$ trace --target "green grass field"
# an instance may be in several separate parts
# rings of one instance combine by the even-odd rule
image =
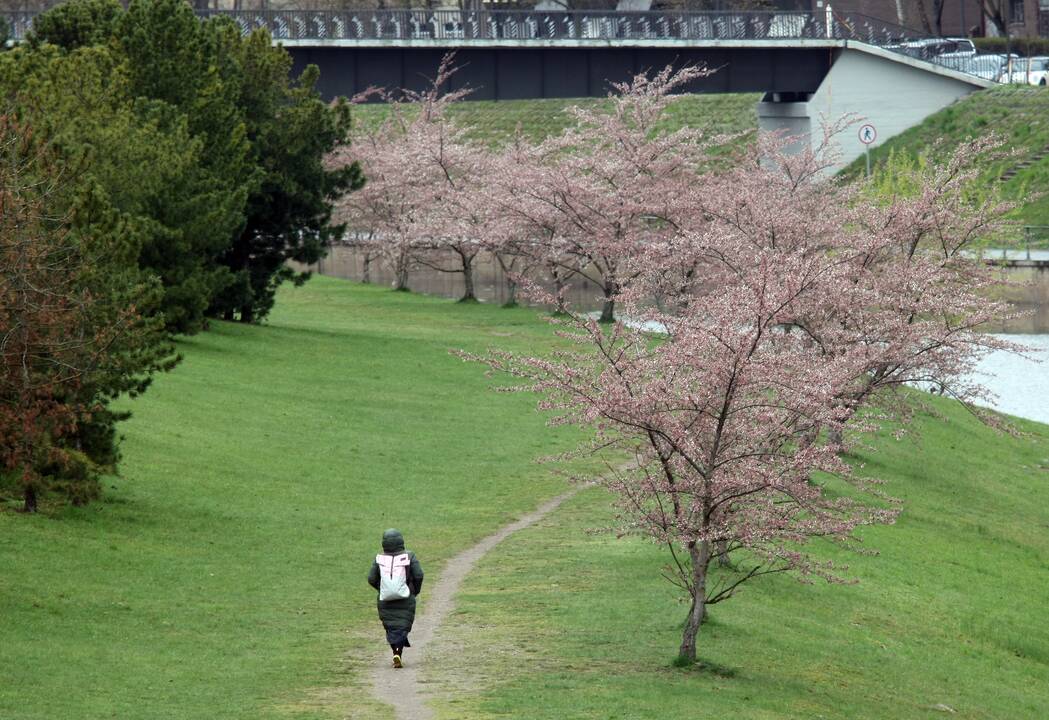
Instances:
[[[468,581],[453,622],[439,637],[440,661],[429,675],[442,692],[439,718],[667,718],[795,719],[1028,718],[1049,718],[1049,502],[1049,427],[1022,423],[1030,435],[1016,439],[985,428],[959,409],[937,400],[933,406],[944,418],[921,416],[918,437],[901,441],[880,437],[876,451],[857,458],[867,472],[890,480],[887,489],[907,501],[897,525],[866,529],[863,540],[880,555],[846,558],[857,585],[802,584],[784,576],[759,579],[713,610],[699,638],[700,667],[683,669],[672,666],[686,609],[658,572],[668,559],[661,548],[642,540],[582,532],[609,524],[610,499],[602,489],[589,490],[505,547]]]
[[[493,343],[522,349],[547,343],[548,329],[529,311],[473,306],[319,278],[300,289],[283,291],[271,321],[261,328],[218,323],[212,331],[180,343],[185,362],[131,406],[136,416],[126,426],[122,477],[109,481],[103,501],[82,509],[54,507],[37,517],[18,516],[10,492],[0,518],[0,717],[5,720],[115,718],[265,718],[301,714],[323,718],[329,700],[368,710],[367,695],[352,688],[358,661],[369,659],[384,637],[375,617],[374,593],[363,581],[385,527],[399,526],[433,578],[445,559],[565,487],[533,458],[574,445],[569,431],[549,431],[530,397],[492,392],[480,368],[449,355],[451,346],[481,351]],[[328,688],[345,688],[345,698]]]
[[[872,164],[877,165],[886,161],[892,151],[912,157],[929,152],[934,156],[945,156],[957,145],[967,139],[994,133],[1004,141],[1003,152],[1016,153],[1015,157],[987,161],[983,178],[988,183],[994,182],[1008,169],[1049,149],[1049,90],[1043,87],[1003,86],[971,94],[929,117],[922,123],[888,140],[871,151]],[[1043,194],[1049,185],[1049,153],[1001,185],[1004,196],[1020,203],[1015,215],[1027,224],[1049,225],[1049,195]],[[865,169],[862,155],[845,170],[846,175],[859,175]]]
[[[0,515],[0,718],[387,718],[358,683],[382,637],[364,575],[385,526],[401,526],[433,581],[444,560],[564,486],[532,458],[573,445],[576,435],[546,428],[531,396],[493,393],[481,367],[449,356],[448,348],[538,350],[550,346],[550,328],[530,310],[465,305],[318,277],[303,288],[282,290],[273,319],[262,328],[225,324],[181,344],[187,361],[132,405],[122,476],[111,481],[103,501],[81,509],[51,506],[37,518],[18,515],[9,496]],[[586,490],[544,522],[505,543],[468,579],[453,621],[439,632],[425,679],[440,694],[439,715],[445,718],[917,718],[945,716],[938,703],[954,709],[958,718],[1037,718],[1049,716],[1049,502],[1049,428],[1026,422],[1022,438],[997,434],[937,400],[943,419],[922,416],[919,436],[907,440],[877,439],[877,452],[859,458],[908,503],[898,525],[871,529],[864,536],[881,555],[852,559],[856,586],[801,585],[785,577],[759,581],[713,611],[700,637],[701,668],[672,667],[685,609],[658,575],[663,553],[642,541],[585,532],[610,523],[609,499],[598,489]]]
[[[453,118],[471,129],[471,137],[477,141],[492,145],[500,145],[513,138],[518,127],[526,138],[537,141],[560,133],[574,121],[567,111],[571,106],[590,107],[607,106],[608,100],[598,98],[493,101],[464,101],[453,106],[450,113]],[[667,110],[667,129],[674,129],[684,126],[701,129],[713,135],[722,134],[752,133],[756,131],[757,121],[755,106],[760,94],[709,94],[681,96]],[[380,104],[369,104],[354,108],[355,120],[367,126],[376,124],[388,115],[388,107]]]

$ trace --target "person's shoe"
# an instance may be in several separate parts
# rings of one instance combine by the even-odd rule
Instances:
[[[393,668],[403,668],[402,660],[400,655],[393,655]]]

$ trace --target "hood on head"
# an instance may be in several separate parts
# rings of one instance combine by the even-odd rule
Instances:
[[[383,551],[387,553],[396,553],[404,551],[404,541],[402,533],[398,530],[394,529],[388,529],[383,533],[382,543]]]

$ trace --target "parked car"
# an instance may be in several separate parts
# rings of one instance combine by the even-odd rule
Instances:
[[[1011,64],[1011,69],[1004,69],[998,78],[998,82],[1046,86],[1049,73],[1049,57],[1032,57],[1015,59]]]
[[[976,48],[972,41],[966,38],[925,38],[923,39],[905,41],[887,46],[887,49],[906,54],[921,59],[931,60],[945,55],[956,56],[976,56]]]
[[[1026,62],[1026,59],[1014,54],[1007,56],[992,51],[985,55],[958,55],[953,52],[933,59],[932,62],[981,78],[998,82],[1005,82],[1004,77],[1010,59],[1014,67],[1020,67],[1015,63]]]
[[[998,81],[1005,69],[1008,58],[1003,54],[990,54],[974,55],[950,53],[936,57],[931,61],[943,66],[979,77],[987,80]],[[1021,59],[1013,53],[1012,58],[1014,63]]]

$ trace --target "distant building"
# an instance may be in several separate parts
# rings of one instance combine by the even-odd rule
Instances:
[[[859,13],[912,28],[946,36],[1000,36],[1004,34],[991,15],[984,10],[984,6],[992,8],[1002,21],[1008,25],[1009,35],[1016,37],[1049,36],[1049,0],[990,0],[985,3],[980,0],[926,0],[922,3],[911,0],[832,0],[833,11],[844,13]],[[825,0],[801,0],[806,9],[815,11],[825,9]]]

